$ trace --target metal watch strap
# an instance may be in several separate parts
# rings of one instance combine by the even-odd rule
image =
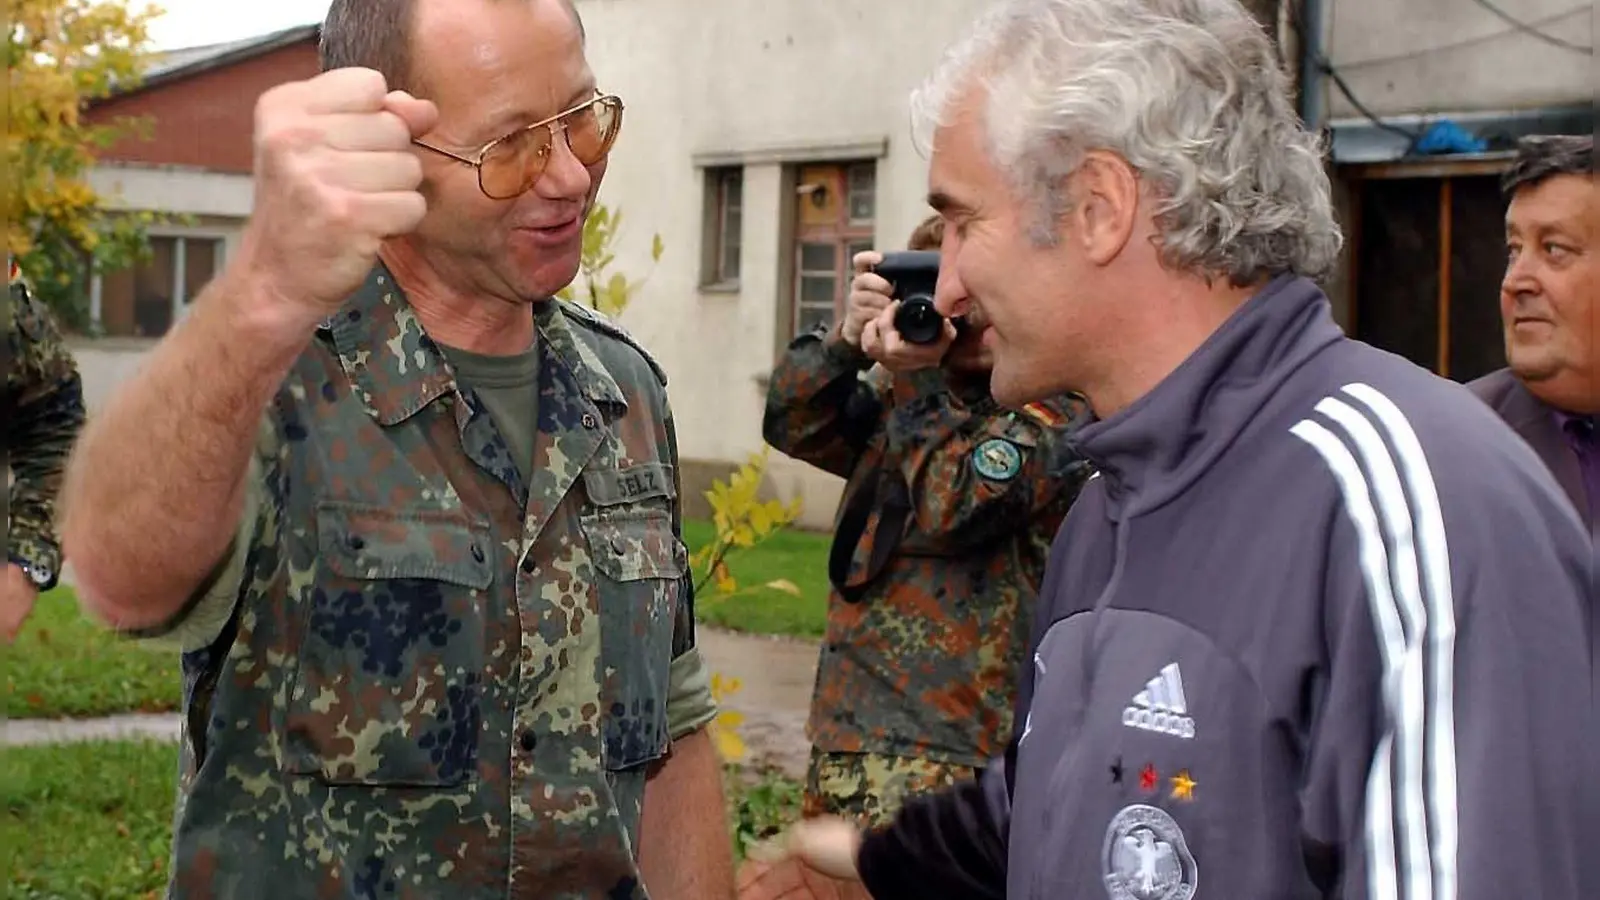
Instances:
[[[57,585],[58,573],[48,565],[42,564],[12,554],[8,557],[10,562],[19,566],[24,573],[40,592],[48,591]]]

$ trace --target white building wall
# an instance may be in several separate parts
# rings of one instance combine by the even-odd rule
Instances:
[[[683,456],[691,460],[735,462],[763,447],[760,428],[766,376],[773,365],[787,284],[779,284],[786,223],[782,221],[785,162],[878,155],[876,237],[881,245],[899,248],[925,215],[926,163],[910,144],[907,98],[949,45],[986,5],[982,0],[921,0],[917,2],[692,0],[578,0],[588,34],[590,60],[603,89],[620,94],[626,105],[624,126],[601,195],[602,202],[623,209],[625,220],[616,266],[631,277],[651,273],[622,319],[667,368]],[[705,178],[695,162],[744,160],[741,279],[738,292],[716,293],[699,289]],[[771,472],[781,494],[803,496],[809,525],[828,525],[837,502],[839,481],[774,454]],[[652,233],[661,233],[666,252],[653,270],[648,255]]]
[[[253,198],[253,181],[250,175],[222,173],[177,166],[151,166],[130,164],[102,163],[92,168],[88,181],[113,209],[136,210],[159,210],[173,214],[225,217],[244,219],[251,213]]]
[[[1379,116],[1440,112],[1509,111],[1592,101],[1597,84],[1595,58],[1556,47],[1518,30],[1473,0],[1323,0],[1325,14],[1324,53],[1363,104]],[[1495,0],[1495,5],[1514,18],[1571,44],[1593,46],[1597,6],[1590,0]],[[1327,108],[1334,118],[1356,117],[1360,114],[1332,84],[1325,85]]]

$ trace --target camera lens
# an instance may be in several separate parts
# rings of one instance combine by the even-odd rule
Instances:
[[[943,333],[943,317],[935,308],[932,298],[924,295],[914,295],[904,300],[896,312],[894,319],[894,327],[906,341],[915,344],[932,344],[938,342]]]

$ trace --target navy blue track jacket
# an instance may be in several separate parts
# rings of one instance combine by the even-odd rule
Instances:
[[[1557,485],[1529,448],[1465,389],[1341,334],[1323,294],[1309,281],[1286,276],[1269,283],[1161,385],[1127,409],[1078,433],[1082,452],[1099,467],[1057,538],[1040,600],[1032,666],[1023,674],[1017,740],[980,783],[911,802],[890,829],[867,836],[859,862],[874,898],[1027,898],[1031,900],[1300,900],[1594,900],[1600,896],[1594,841],[1600,833],[1600,779],[1594,667],[1594,547]]]

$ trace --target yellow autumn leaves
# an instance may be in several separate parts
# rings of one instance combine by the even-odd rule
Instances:
[[[88,101],[109,95],[115,88],[136,82],[145,62],[149,23],[160,11],[154,7],[139,8],[116,0],[6,0],[8,30],[8,126],[2,142],[7,251],[22,258],[35,248],[36,236],[47,230],[71,240],[79,249],[92,253],[98,239],[96,226],[102,213],[100,199],[86,181],[96,150],[109,144],[130,126],[85,124],[80,114]]]
[[[622,217],[621,210],[614,211],[596,202],[584,226],[579,279],[557,294],[561,299],[589,306],[610,317],[619,317],[645,279],[631,280],[622,273],[613,273],[607,277],[605,272],[615,260],[614,246],[619,234]],[[658,262],[665,249],[659,233],[652,236],[651,259]],[[583,294],[576,293],[581,282]]]
[[[724,699],[742,689],[741,681],[736,678],[726,678],[719,673],[714,673],[711,678],[711,693],[721,710],[709,727],[714,745],[725,762],[739,762],[749,751],[738,730],[744,723],[744,714],[723,707]]]
[[[735,550],[747,550],[791,524],[799,515],[801,508],[798,500],[786,505],[776,500],[761,500],[760,493],[769,453],[764,449],[748,457],[745,464],[730,474],[726,481],[717,480],[705,495],[712,508],[715,539],[695,552],[691,561],[696,580],[696,594],[709,581],[716,593],[704,599],[723,600],[742,591],[728,564],[728,555]],[[713,740],[725,762],[737,762],[744,758],[748,750],[738,729],[744,722],[743,714],[725,708],[710,727]],[[721,707],[725,697],[740,691],[740,680],[713,673],[711,691]],[[800,588],[785,578],[754,585],[752,589],[769,589],[800,596]]]
[[[748,457],[746,463],[730,474],[727,481],[714,481],[706,496],[712,508],[716,537],[692,556],[692,565],[696,572],[697,588],[707,583],[715,588],[719,600],[743,591],[728,565],[729,555],[736,550],[748,550],[794,522],[802,509],[798,498],[787,505],[777,500],[761,500],[760,490],[770,452],[764,448]],[[754,589],[769,589],[800,596],[800,587],[785,579],[777,579],[754,585]]]

